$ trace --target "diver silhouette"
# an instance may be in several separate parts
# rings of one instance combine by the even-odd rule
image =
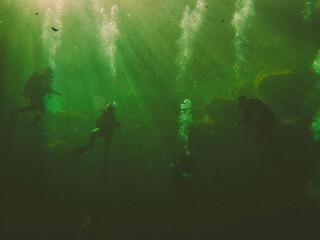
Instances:
[[[107,160],[113,134],[115,127],[120,127],[120,125],[116,118],[115,112],[116,108],[115,109],[115,104],[111,103],[110,102],[107,106],[102,109],[96,123],[96,127],[92,132],[90,137],[90,141],[88,145],[75,149],[72,153],[73,157],[75,157],[75,158],[80,156],[86,152],[94,146],[96,138],[99,137],[103,138],[104,142],[104,159],[103,163],[105,163]]]
[[[187,151],[181,153],[180,156],[173,160],[170,165],[171,175],[171,181],[173,188],[174,194],[179,202],[178,210],[183,211],[190,207],[194,201],[193,190],[193,186],[195,171],[195,160],[193,156]]]
[[[273,147],[274,150],[276,146],[274,139],[271,129],[272,125],[276,124],[277,121],[274,113],[265,103],[258,99],[250,98],[245,96],[241,96],[236,99],[238,108],[242,111],[243,115],[243,119],[240,121],[235,123],[235,125],[244,124],[244,123],[256,129],[257,136],[258,140],[261,150],[261,155],[264,165],[270,157],[271,151]]]
[[[44,98],[47,94],[50,98],[52,93],[53,94],[61,96],[61,94],[57,92],[52,89],[52,85],[54,77],[54,71],[49,67],[48,67],[39,73],[33,73],[29,78],[24,87],[23,96],[29,99],[30,103],[29,105],[17,109],[11,110],[11,125],[13,124],[17,115],[23,112],[32,111],[37,111],[33,121],[30,125],[31,127],[35,127],[39,121],[42,117],[45,111],[45,107]]]
[[[188,152],[182,152],[180,156],[172,161],[170,165],[171,169],[171,177],[173,184],[180,184],[180,182],[188,181],[193,179],[195,172],[195,167],[194,165],[195,161],[192,155]]]

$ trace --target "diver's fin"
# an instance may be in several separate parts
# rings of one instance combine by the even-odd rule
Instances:
[[[79,157],[85,153],[88,149],[88,147],[81,147],[77,149],[76,148],[73,152],[72,150],[72,156],[75,158]]]

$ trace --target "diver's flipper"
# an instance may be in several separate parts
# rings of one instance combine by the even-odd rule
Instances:
[[[72,150],[72,155],[75,159],[76,158],[80,156],[85,153],[88,149],[88,147],[81,147],[77,149],[76,148],[73,152]]]

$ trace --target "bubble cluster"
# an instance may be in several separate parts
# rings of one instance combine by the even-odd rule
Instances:
[[[179,125],[179,135],[181,138],[183,142],[183,146],[187,151],[188,149],[188,145],[189,133],[188,128],[189,130],[189,126],[192,122],[192,115],[191,111],[192,107],[192,103],[191,100],[187,99],[185,99],[183,103],[180,106]]]
[[[305,21],[309,21],[308,22],[312,20],[314,16],[318,13],[320,13],[320,0],[305,0],[305,7],[302,11],[302,15]]]
[[[320,75],[320,51],[319,49],[318,54],[315,59],[313,63],[313,69],[316,74]]]
[[[320,109],[314,118],[314,120],[310,127],[312,131],[314,134],[314,139],[316,140],[320,140]],[[313,69],[316,74],[320,75],[320,51],[318,51],[318,53],[313,63]],[[320,84],[318,84],[316,94],[316,99],[318,99],[319,101],[320,93]]]
[[[250,19],[251,19],[254,14],[254,5],[253,0],[237,0],[235,4],[235,8],[236,8],[234,15],[233,14],[232,24],[235,30],[234,47],[235,48],[236,62],[234,66],[235,71],[237,76],[239,75],[239,71],[241,63],[242,63],[245,58],[244,56],[245,52],[245,45],[247,41],[245,34],[245,29],[246,29]]]
[[[314,120],[311,126],[311,130],[313,131],[314,135],[314,139],[316,140],[320,140],[320,112],[319,110],[317,114],[314,118]]]
[[[118,13],[118,7],[119,6],[115,5],[111,8],[110,14],[106,14],[104,9],[102,8],[99,9],[98,12],[101,17],[101,24],[99,27],[99,35],[101,42],[102,50],[107,62],[108,62],[112,76],[113,76],[114,79],[116,75],[116,59],[117,45],[116,45],[118,37],[120,33],[118,29],[117,23]]]
[[[55,61],[57,50],[60,46],[62,42],[61,40],[61,36],[63,27],[62,21],[61,21],[63,9],[63,1],[61,0],[57,0],[56,2],[55,9],[51,10],[53,9],[48,8],[46,12],[45,17],[44,23],[42,27],[42,43],[44,50],[45,55],[45,59],[47,60],[49,66],[54,70],[56,66]],[[55,29],[55,31],[52,30]]]
[[[182,30],[182,34],[178,42],[179,51],[177,59],[177,63],[179,68],[178,73],[178,79],[182,78],[187,66],[190,62],[192,58],[193,50],[193,46],[195,37],[201,26],[203,21],[204,15],[206,9],[206,5],[205,1],[201,0],[197,0],[195,10],[191,11],[189,6],[186,7],[183,13],[183,17],[180,23],[180,27]]]

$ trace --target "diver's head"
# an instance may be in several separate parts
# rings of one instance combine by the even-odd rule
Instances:
[[[114,113],[116,109],[116,105],[113,101],[113,103],[109,102],[111,103],[108,103],[104,109],[106,112],[110,113]]]
[[[187,150],[182,152],[181,151],[179,158],[180,159],[184,159],[185,160],[191,158],[191,153]]]
[[[236,101],[238,107],[239,107],[243,106],[247,101],[249,99],[245,96],[239,96]]]
[[[49,66],[50,67],[46,67],[43,71],[43,75],[44,74],[51,80],[53,80],[54,74],[54,70]]]

